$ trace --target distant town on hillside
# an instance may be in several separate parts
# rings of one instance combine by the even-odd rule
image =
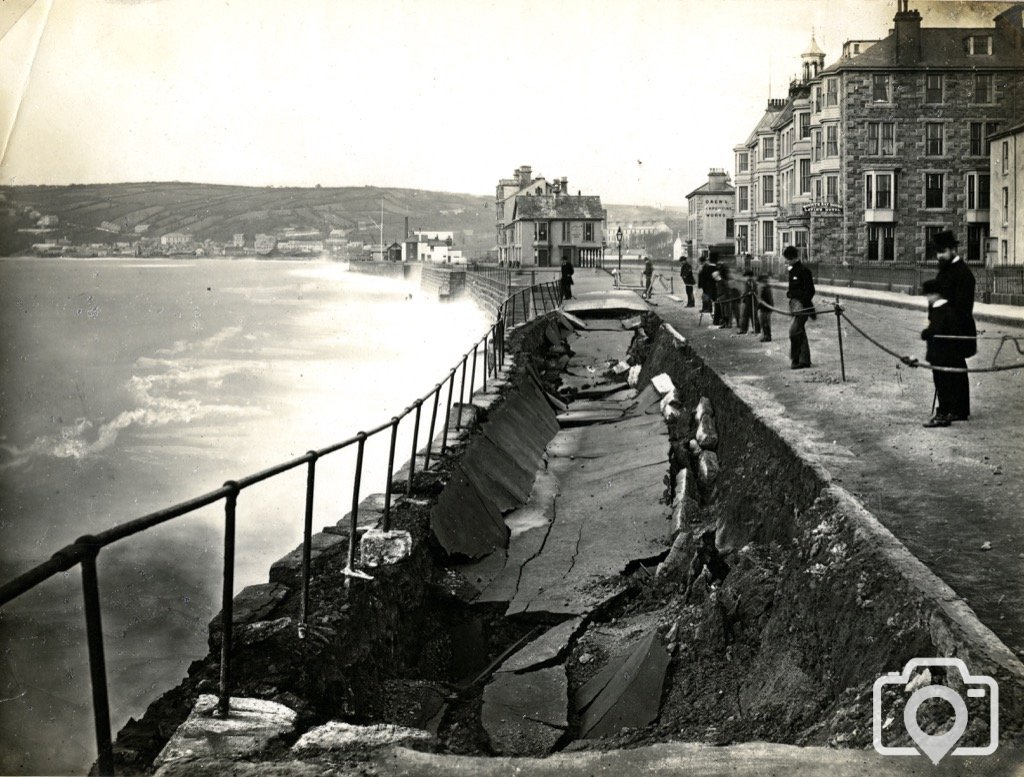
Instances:
[[[462,259],[482,261],[496,257],[494,196],[379,187],[253,187],[169,182],[0,187],[0,255],[79,256],[163,256],[186,257],[221,256],[322,256],[350,260],[388,259],[388,248],[414,234],[441,235]],[[646,224],[643,248],[657,258],[670,258],[672,242],[686,227],[686,208],[666,209],[643,206],[607,205],[609,222]]]

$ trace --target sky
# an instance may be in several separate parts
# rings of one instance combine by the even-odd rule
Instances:
[[[569,178],[570,189],[603,196],[604,202],[683,207],[687,193],[705,181],[709,167],[733,168],[732,147],[749,136],[769,97],[783,98],[813,35],[831,63],[847,39],[881,39],[891,26],[897,0],[271,0],[0,0],[0,185],[172,180],[257,185],[394,186],[488,195],[520,165],[531,165],[535,174]],[[928,26],[986,26],[1009,2],[911,1]]]

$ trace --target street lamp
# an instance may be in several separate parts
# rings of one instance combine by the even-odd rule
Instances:
[[[621,226],[617,228],[616,234],[616,238],[618,246],[618,269],[621,278],[622,247],[622,232]]]

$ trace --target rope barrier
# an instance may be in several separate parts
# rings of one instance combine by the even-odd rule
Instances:
[[[969,368],[951,367],[932,364],[907,355],[902,355],[886,346],[866,333],[851,320],[843,311],[839,313],[853,329],[875,346],[896,358],[908,366],[916,368],[921,368],[950,373],[986,373],[1007,371],[1019,369],[1024,369],[1024,362],[1007,365],[996,365],[994,356],[992,367]],[[1011,336],[1006,336],[1008,340],[1017,340]],[[997,350],[996,358],[1000,351]]]

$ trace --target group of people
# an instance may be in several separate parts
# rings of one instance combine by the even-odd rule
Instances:
[[[929,298],[928,325],[920,335],[927,342],[926,359],[933,367],[947,368],[932,371],[937,403],[934,415],[924,426],[928,428],[947,427],[954,422],[967,420],[971,414],[966,360],[977,353],[977,330],[973,315],[975,280],[972,272],[957,252],[958,241],[951,231],[942,231],[935,236],[933,245],[938,262],[938,272],[935,278],[925,282],[921,291]],[[744,271],[741,282],[733,284],[726,265],[711,255],[698,258],[700,266],[696,278],[686,258],[681,258],[681,276],[686,289],[687,307],[695,307],[694,285],[701,290],[702,312],[712,314],[712,324],[722,328],[731,328],[734,321],[740,334],[746,334],[752,323],[754,333],[760,333],[762,343],[771,341],[771,314],[774,302],[767,275],[754,276],[751,270]],[[791,370],[811,368],[811,355],[806,329],[807,322],[817,318],[814,303],[815,289],[812,272],[802,263],[797,247],[787,246],[782,252],[787,264],[787,296],[791,322],[789,329]]]

